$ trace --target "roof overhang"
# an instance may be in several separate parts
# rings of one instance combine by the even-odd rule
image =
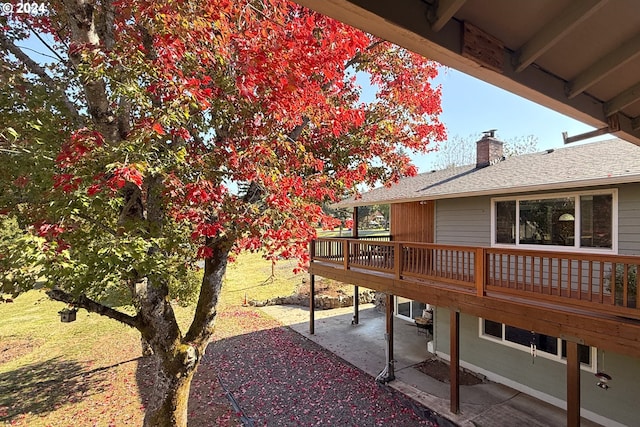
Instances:
[[[559,192],[570,190],[600,187],[609,187],[623,184],[638,183],[640,180],[640,176],[636,175],[629,175],[631,176],[571,181],[545,184],[532,186],[510,187],[491,189],[480,191],[457,193],[446,193],[424,196],[426,195],[416,195],[416,197],[408,197],[389,199],[380,198],[376,200],[368,200],[349,198],[333,205],[335,208],[348,208],[365,206],[404,203],[408,203],[433,200],[489,196],[494,197],[509,195],[517,195],[529,193],[554,191]]]
[[[532,2],[505,0],[466,1],[461,0],[294,0],[298,3],[423,55],[428,58],[504,89],[640,146],[640,15],[636,0],[539,0]]]

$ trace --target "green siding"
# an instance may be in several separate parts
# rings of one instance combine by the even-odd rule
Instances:
[[[479,321],[477,317],[461,314],[460,339],[460,356],[463,361],[561,400],[566,400],[566,364],[542,357],[531,358],[530,353],[479,337]],[[606,391],[596,387],[597,380],[592,372],[581,370],[581,407],[587,410],[626,425],[638,425],[638,396],[640,396],[640,360],[610,352],[606,352],[604,369],[613,379],[610,383],[610,389]],[[436,308],[435,350],[449,355],[449,311],[444,308]],[[602,365],[603,355],[600,351],[598,355],[599,369],[603,369]]]
[[[618,220],[619,240],[618,244],[619,248],[618,253],[628,255],[640,255],[640,184],[630,184],[619,187],[618,196]]]
[[[491,199],[488,197],[473,197],[461,199],[445,199],[436,201],[436,234],[435,238],[436,242],[442,244],[465,245],[489,246],[491,242]]]
[[[491,196],[454,199],[442,199],[436,201],[435,227],[436,231],[435,242],[443,244],[491,246]],[[640,184],[625,184],[620,186],[600,187],[596,189],[618,188],[618,253],[629,255],[640,255]],[[591,190],[595,188],[587,188],[575,190],[562,190],[530,193],[535,194],[561,193],[585,190]]]

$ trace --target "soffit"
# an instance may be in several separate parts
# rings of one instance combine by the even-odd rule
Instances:
[[[602,128],[619,137],[640,145],[640,17],[637,0],[393,0],[295,0],[301,4],[400,45],[446,65],[505,89],[598,128]],[[481,39],[484,34],[502,44],[498,51],[479,43],[474,46],[479,49],[479,56],[463,55],[464,33],[465,26],[480,29]],[[486,58],[502,62],[498,67],[487,65]],[[619,122],[619,131],[614,125]]]

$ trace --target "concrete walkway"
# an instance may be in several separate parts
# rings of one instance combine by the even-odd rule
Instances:
[[[417,364],[432,356],[427,350],[425,336],[417,334],[417,328],[411,323],[394,317],[394,352],[396,380],[388,384],[442,416],[443,425],[452,423],[461,426],[476,426],[507,427],[524,425],[531,426],[566,426],[566,414],[563,410],[500,384],[489,382],[471,386],[460,386],[461,414],[452,414],[449,409],[449,386],[413,368]],[[360,305],[359,325],[351,325],[353,307],[315,312],[316,322],[314,335],[309,335],[309,313],[307,308],[295,306],[272,306],[260,308],[265,312],[302,335],[312,340],[375,378],[385,366],[385,316],[370,304]],[[582,418],[582,427],[599,425]]]

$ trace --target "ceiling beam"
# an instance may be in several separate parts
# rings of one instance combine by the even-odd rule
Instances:
[[[515,55],[515,66],[516,72],[520,72],[530,65],[577,26],[589,17],[605,4],[609,0],[575,0],[554,19],[544,26],[544,29],[535,35],[518,50]]]
[[[572,98],[581,93],[601,80],[628,62],[640,56],[640,33],[634,37],[626,41],[619,47],[603,57],[582,72],[567,84],[567,94],[568,98]]]
[[[432,9],[429,13],[430,21],[432,30],[437,32],[441,30],[444,26],[464,4],[467,0],[440,0],[435,3],[437,6]]]
[[[418,0],[395,0],[391,2],[384,0],[294,0],[298,3],[408,49],[421,55],[525,98],[596,128],[607,126],[607,120],[603,110],[603,101],[584,93],[579,94],[571,99],[566,98],[566,81],[537,67],[529,67],[517,74],[511,62],[511,53],[505,49],[504,71],[499,73],[482,66],[475,61],[461,55],[462,47],[463,23],[455,19],[450,19],[440,31],[435,32],[425,18],[428,11],[425,2]],[[620,120],[620,130],[613,134],[618,137],[640,145],[640,129],[632,129],[631,118],[621,115]]]
[[[603,107],[605,115],[608,117],[615,113],[620,111],[624,108],[634,103],[640,99],[640,83],[639,83],[619,94],[615,97],[605,103]]]

